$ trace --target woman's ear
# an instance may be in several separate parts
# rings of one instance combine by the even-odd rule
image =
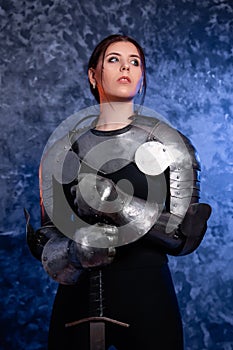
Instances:
[[[95,69],[93,68],[89,68],[88,73],[88,77],[90,82],[93,87],[94,89],[96,85],[95,73]]]

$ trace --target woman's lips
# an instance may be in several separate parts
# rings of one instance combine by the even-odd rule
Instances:
[[[131,83],[131,81],[129,77],[127,76],[123,76],[121,77],[117,80],[117,81],[121,83],[126,84]]]

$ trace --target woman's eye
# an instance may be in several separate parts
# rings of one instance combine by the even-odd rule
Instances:
[[[117,58],[117,57],[113,56],[114,57],[110,57],[108,60],[108,62],[114,62],[112,63],[117,62],[120,60]]]
[[[135,66],[139,66],[139,60],[135,59],[134,59],[130,62]]]

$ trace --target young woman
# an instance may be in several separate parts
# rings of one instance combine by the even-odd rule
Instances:
[[[144,99],[146,88],[146,70],[143,50],[133,38],[121,35],[111,35],[98,44],[89,61],[88,74],[91,90],[100,107],[98,114],[91,126],[69,134],[70,149],[62,165],[62,179],[58,181],[51,175],[52,197],[46,193],[46,186],[42,185],[42,227],[34,233],[28,222],[28,242],[33,255],[41,260],[45,269],[59,284],[52,313],[48,349],[115,349],[119,350],[132,349],[148,350],[152,349],[183,350],[182,323],[166,254],[181,255],[190,253],[198,247],[204,235],[211,209],[207,204],[199,203],[199,184],[198,175],[200,168],[194,148],[186,137],[158,119],[144,116],[135,111],[134,100],[139,95]],[[50,161],[58,149],[56,143],[42,160],[41,168],[42,180],[49,176],[47,170],[51,165]],[[69,154],[75,154],[79,161],[76,174],[71,181],[65,180],[75,158]]]

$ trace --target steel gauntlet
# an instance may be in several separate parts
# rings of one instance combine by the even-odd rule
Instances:
[[[56,282],[69,285],[76,284],[81,274],[85,268],[89,268],[107,265],[113,261],[115,254],[115,249],[111,247],[117,232],[117,228],[107,225],[95,225],[85,228],[81,228],[75,233],[79,241],[72,240],[60,233],[58,229],[50,222],[49,225],[45,225],[35,231],[34,230],[30,223],[30,216],[25,208],[26,225],[27,243],[31,253],[35,258],[41,261],[45,270]],[[106,245],[106,240],[110,241],[109,245],[111,245],[109,248],[102,248],[102,245]]]

